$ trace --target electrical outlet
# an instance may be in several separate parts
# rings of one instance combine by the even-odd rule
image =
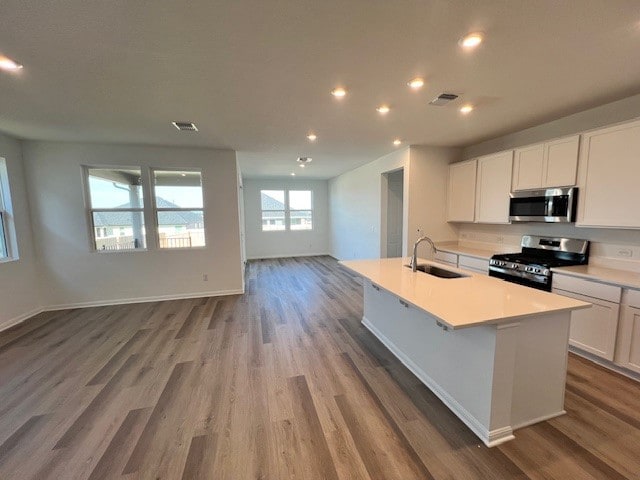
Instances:
[[[625,248],[623,249],[619,249],[617,253],[617,255],[618,257],[629,258],[633,256],[633,252],[632,249],[629,249]]]
[[[203,274],[202,276],[202,280],[204,281],[208,281],[208,274]]]

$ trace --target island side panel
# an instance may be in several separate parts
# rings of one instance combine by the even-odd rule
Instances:
[[[517,342],[513,391],[511,424],[514,429],[522,427],[564,414],[564,397],[566,381],[569,332],[571,312],[561,312],[541,315],[534,318],[522,320],[518,329],[518,342]]]
[[[420,309],[403,306],[396,296],[382,289],[377,290],[368,280],[364,283],[364,314],[363,323],[422,381],[489,446],[514,438],[510,427],[511,387],[507,386],[500,391],[505,395],[498,404],[507,411],[497,412],[492,410],[494,369],[496,350],[497,330],[495,325],[478,326],[459,330],[446,330],[436,325],[436,319]],[[500,425],[496,418],[506,420]]]

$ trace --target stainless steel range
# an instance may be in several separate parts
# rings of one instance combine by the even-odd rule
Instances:
[[[562,238],[551,238],[527,235],[522,237],[522,249],[520,253],[494,255],[490,260],[489,275],[516,283],[551,292],[552,276],[551,268],[563,266],[588,264],[589,241],[585,240]]]

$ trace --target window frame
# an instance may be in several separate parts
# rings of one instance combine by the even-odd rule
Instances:
[[[85,216],[87,220],[87,226],[89,246],[90,252],[101,254],[120,254],[138,252],[145,252],[149,250],[149,238],[146,205],[148,204],[145,186],[147,182],[145,180],[145,167],[141,166],[121,165],[82,165],[83,187],[83,191],[85,207]],[[89,182],[90,170],[128,170],[140,170],[140,186],[142,193],[142,208],[93,208],[91,197],[91,191]],[[95,212],[137,212],[141,213],[144,223],[144,232],[145,248],[120,249],[98,249],[96,243],[95,228],[93,214]]]
[[[185,251],[202,250],[207,248],[206,219],[205,206],[206,204],[205,199],[204,176],[201,168],[185,167],[149,167],[151,206],[151,212],[153,219],[153,225],[155,229],[154,240],[155,238],[155,248],[159,251]],[[197,208],[190,207],[186,208],[165,208],[157,206],[157,202],[155,188],[155,171],[172,172],[195,172],[200,174],[201,189],[202,197],[202,208]],[[170,212],[172,211],[180,211],[184,212],[201,211],[203,220],[203,231],[204,245],[200,246],[179,247],[171,248],[161,248],[160,233],[160,228],[158,214],[160,212]]]
[[[260,216],[260,228],[262,233],[293,232],[312,232],[314,229],[314,193],[313,189],[307,188],[260,188],[258,197]],[[262,209],[262,191],[284,191],[284,210],[278,210]],[[279,212],[284,211],[285,228],[279,230],[271,229],[265,230],[263,223],[263,212]],[[291,212],[307,212],[308,210],[311,214],[311,228],[307,229],[291,229]],[[290,203],[290,192],[310,192],[310,209],[292,209]]]
[[[17,241],[17,235],[15,225],[15,221],[9,181],[8,165],[5,157],[0,157],[0,217],[1,229],[0,233],[3,237],[3,251],[4,255],[0,257],[0,264],[7,263],[19,260],[19,255]]]

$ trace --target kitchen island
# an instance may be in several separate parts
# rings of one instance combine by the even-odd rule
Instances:
[[[459,278],[439,278],[423,272],[411,272],[402,258],[344,261],[342,265],[364,277],[364,307],[363,324],[458,416],[488,446],[494,446],[514,438],[513,430],[563,414],[570,316],[572,310],[591,307],[588,303],[449,267],[446,269],[464,275]],[[420,264],[441,266],[436,263],[420,260]]]

